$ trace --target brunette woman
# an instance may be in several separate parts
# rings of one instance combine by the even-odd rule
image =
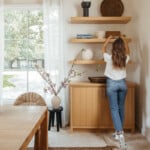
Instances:
[[[104,57],[104,61],[106,62],[106,66],[104,74],[107,78],[106,88],[110,106],[111,112],[111,114],[115,130],[115,134],[113,134],[114,139],[119,140],[121,148],[126,149],[127,147],[126,143],[125,142],[123,128],[124,118],[125,114],[124,109],[126,96],[127,92],[126,75],[126,65],[128,62],[130,58],[129,54],[130,54],[129,48],[126,39],[122,36],[118,38],[113,42],[112,47],[111,53],[110,55],[107,51],[107,46],[110,41],[112,38],[112,36],[109,36],[104,44],[102,48],[103,55]]]

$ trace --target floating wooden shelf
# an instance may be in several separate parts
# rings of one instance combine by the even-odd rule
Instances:
[[[90,65],[101,64],[105,64],[104,60],[102,59],[98,60],[79,60],[73,61],[74,60],[69,61],[70,64],[74,64],[72,63],[79,65]],[[130,60],[128,63],[129,64],[134,63],[134,62]]]
[[[87,64],[87,65],[100,64],[105,64],[104,60],[100,59],[102,60],[80,60],[72,61],[74,60],[68,62],[72,64],[75,63],[73,64],[77,64],[80,65],[78,64],[83,65],[81,64],[85,65]]]
[[[122,16],[120,17],[71,17],[71,23],[80,24],[124,24],[128,23],[131,19],[131,17],[127,16]],[[99,39],[95,37],[96,38],[90,38],[86,39],[80,38],[82,39],[78,38],[71,38],[70,41],[72,43],[91,43],[89,44],[103,43],[107,40],[105,39],[107,38]],[[74,60],[69,61],[69,63],[73,64],[84,65],[88,65],[101,64],[105,64],[104,60],[102,59],[100,60],[78,60],[74,61]],[[131,42],[131,38],[126,38],[127,42]],[[110,43],[114,42],[115,39],[112,39],[111,38]],[[128,62],[131,63],[131,62],[132,61]]]
[[[131,17],[127,16],[122,16],[120,17],[71,17],[71,23],[82,24],[124,24],[128,23],[131,19]]]
[[[69,40],[71,41],[69,42],[76,43],[104,43],[106,39],[107,38],[101,39],[96,38],[86,39],[81,39],[73,38]],[[127,42],[131,42],[131,38],[126,38]],[[112,43],[115,39],[113,39],[109,41]]]

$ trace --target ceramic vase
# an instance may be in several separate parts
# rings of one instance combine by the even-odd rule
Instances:
[[[82,49],[82,59],[85,60],[91,60],[93,57],[93,51],[90,49]]]
[[[52,107],[56,109],[57,108],[60,106],[61,100],[59,96],[54,95],[51,100]]]
[[[83,9],[83,15],[84,17],[88,17],[89,15],[89,9],[91,5],[91,1],[87,0],[88,1],[83,1],[81,2],[81,6]]]

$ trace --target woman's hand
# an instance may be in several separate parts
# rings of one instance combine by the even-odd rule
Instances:
[[[106,39],[112,39],[114,37],[111,35]]]
[[[106,48],[111,39],[113,38],[111,34],[106,40],[102,47],[102,52],[105,53],[106,52]]]

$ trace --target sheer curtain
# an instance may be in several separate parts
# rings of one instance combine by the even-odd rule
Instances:
[[[63,39],[63,15],[62,0],[43,0],[44,21],[44,38],[45,58],[45,68],[50,74],[52,79],[56,84],[56,88],[58,88],[59,87],[61,82],[64,79],[65,75],[65,71],[64,73],[65,67],[64,58]],[[65,95],[65,90],[67,89],[62,89],[58,96],[61,98],[61,104],[63,107],[63,113],[62,118],[63,126],[67,124],[68,120],[67,115],[67,99]],[[47,96],[47,100],[48,106],[51,99],[52,95],[49,94],[48,98]]]
[[[2,105],[3,104],[2,97],[3,81],[3,59],[4,57],[3,58],[4,52],[4,18],[3,13],[4,15],[3,9],[4,11],[3,6],[3,0],[0,0],[0,105]]]

